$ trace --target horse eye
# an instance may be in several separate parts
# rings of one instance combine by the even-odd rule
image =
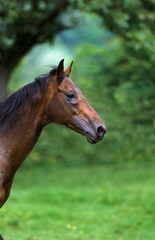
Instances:
[[[73,92],[70,92],[66,93],[66,96],[70,99],[71,99],[75,98],[75,94]]]

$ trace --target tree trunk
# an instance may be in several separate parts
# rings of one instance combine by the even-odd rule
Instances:
[[[9,79],[9,73],[8,73],[4,71],[0,71],[0,102],[4,100],[7,96],[7,87]]]

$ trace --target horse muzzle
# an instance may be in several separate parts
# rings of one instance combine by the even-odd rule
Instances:
[[[85,136],[86,137],[88,142],[92,144],[94,144],[98,142],[103,139],[103,137],[107,131],[107,129],[105,125],[101,122],[93,121],[89,122],[88,120],[83,118],[79,118],[78,116],[74,116],[73,121],[68,127],[69,127],[75,131]]]
[[[94,144],[98,142],[103,139],[103,137],[107,131],[107,128],[103,125],[98,125],[97,127],[92,129],[88,128],[88,132],[87,130],[84,134],[86,137],[88,142],[92,144]]]
[[[103,139],[103,137],[107,131],[107,129],[102,123],[102,125],[100,124],[92,123],[92,125],[88,125],[88,127],[87,127],[85,132],[84,133],[85,137],[86,136],[88,142],[92,144],[94,144],[98,142]]]

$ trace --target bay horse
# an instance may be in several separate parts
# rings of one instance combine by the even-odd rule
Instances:
[[[82,94],[80,90],[72,81],[69,77],[71,72],[73,61],[65,71],[64,69],[64,59],[59,62],[58,66],[53,68],[47,73],[36,78],[34,82],[28,84],[7,98],[4,102],[0,103],[0,206],[1,208],[9,196],[14,176],[17,170],[34,146],[37,141],[44,126],[50,123],[55,123],[67,126],[69,128],[85,136],[90,143],[94,144],[101,140],[106,132],[106,128],[105,126],[96,112],[90,105]]]

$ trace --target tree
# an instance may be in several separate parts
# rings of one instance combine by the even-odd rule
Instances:
[[[90,0],[88,5],[86,0],[82,1],[77,1],[76,5],[85,11],[97,13],[102,19],[105,26],[112,32],[120,36],[124,41],[126,48],[133,53],[135,57],[149,60],[153,60],[155,52],[155,45],[154,38],[155,30],[154,26],[155,22],[155,16],[154,12],[155,8],[155,1],[151,0],[145,1],[147,0],[137,0],[133,1],[127,0],[122,1],[120,0],[117,1],[113,0],[104,0],[106,1],[98,0]]]
[[[43,1],[41,0],[31,0],[21,1],[11,0],[13,1],[5,0],[1,0],[0,7],[0,99],[2,100],[6,95],[6,87],[8,83],[10,76],[17,65],[21,59],[34,45],[42,42],[51,41],[55,37],[56,33],[71,26],[71,23],[65,15],[68,11],[69,1],[67,0],[59,0],[61,1],[53,0],[54,1],[48,0]]]
[[[22,57],[36,44],[52,40],[57,33],[62,30],[70,27],[74,25],[73,18],[69,18],[78,10],[86,12],[95,13],[100,16],[103,21],[103,24],[112,32],[118,35],[123,39],[122,43],[128,52],[136,58],[141,60],[147,64],[147,62],[151,63],[151,72],[153,67],[155,64],[155,45],[154,38],[155,30],[154,26],[155,20],[155,13],[154,15],[155,3],[153,0],[137,0],[133,1],[127,0],[122,1],[108,0],[102,1],[104,0],[80,0],[76,1],[72,0],[43,0],[29,0],[23,1],[11,0],[13,1],[5,0],[1,0],[0,9],[0,90],[0,98],[3,98],[6,94],[5,90],[11,74],[14,69],[17,65]],[[154,76],[149,80],[154,83]]]

